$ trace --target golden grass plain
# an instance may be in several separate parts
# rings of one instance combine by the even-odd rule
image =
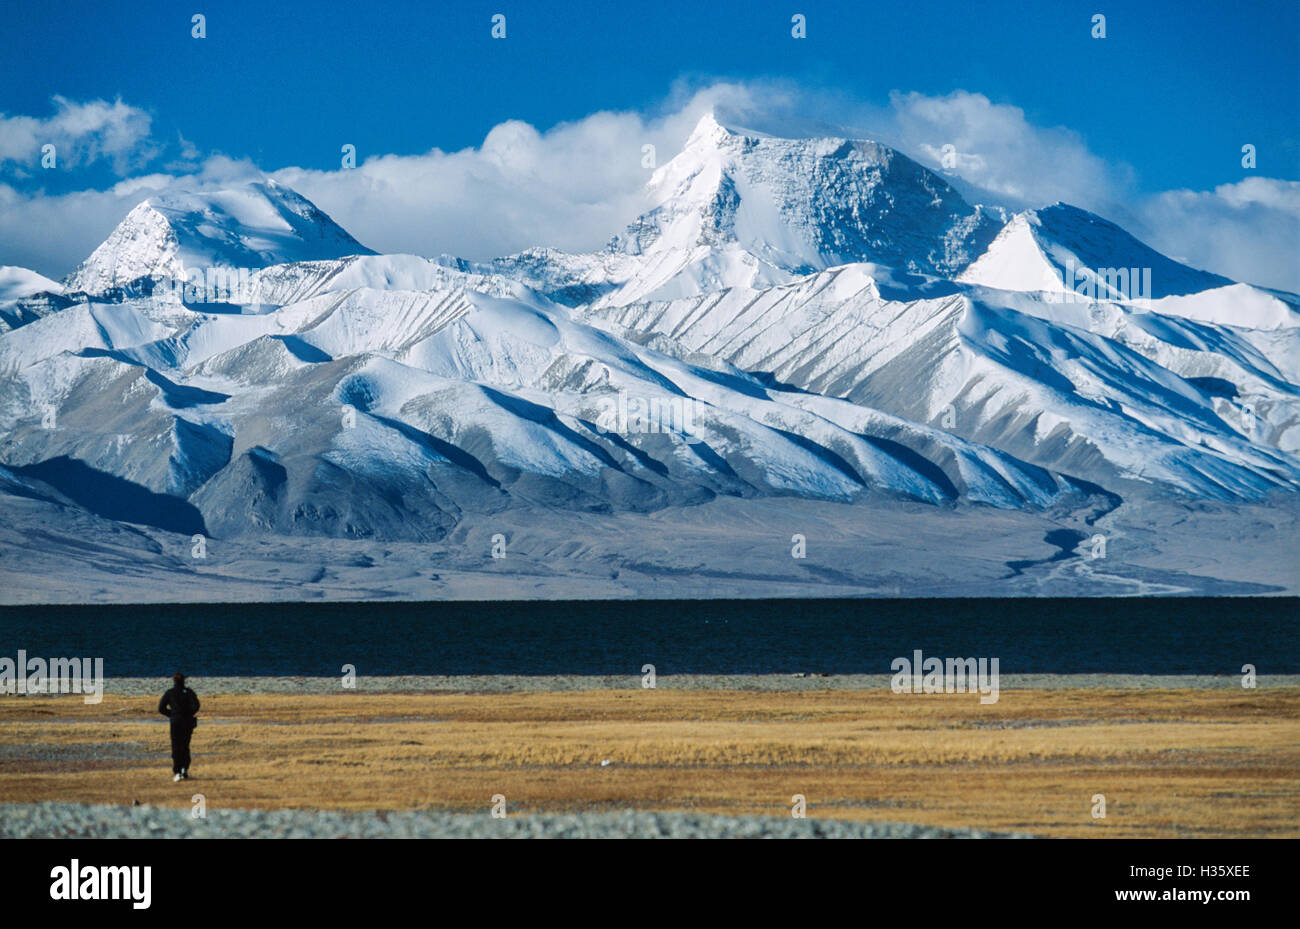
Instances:
[[[106,694],[101,704],[87,706],[79,696],[0,697],[0,802],[53,801],[190,807],[192,795],[202,793],[208,808],[432,809],[486,813],[495,794],[505,795],[509,813],[636,809],[789,816],[793,794],[806,796],[808,817],[891,821],[1078,837],[1300,836],[1300,687],[1253,691],[1003,690],[997,704],[981,705],[976,695],[896,695],[886,690],[767,691],[609,690],[517,693],[338,694],[202,694],[203,710],[193,744],[193,779],[177,785],[170,780],[167,722],[155,713],[156,699]],[[1106,818],[1092,817],[1096,793],[1106,796]]]

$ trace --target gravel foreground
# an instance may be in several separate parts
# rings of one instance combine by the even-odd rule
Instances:
[[[373,812],[224,810],[210,811],[205,818],[193,818],[189,810],[146,806],[129,807],[56,803],[0,805],[0,838],[595,838],[1034,838],[1028,835],[891,823],[743,816],[737,817],[631,811],[593,814],[519,814],[496,820],[487,815],[418,811]]]

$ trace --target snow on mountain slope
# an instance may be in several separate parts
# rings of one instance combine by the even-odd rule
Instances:
[[[1201,391],[1220,417],[1257,441],[1294,453],[1300,434],[1300,334],[1294,327],[1251,328],[1197,320],[1235,317],[1231,307],[1238,297],[1250,301],[1261,295],[1285,305],[1284,301],[1245,285],[1235,285],[1185,297],[1171,297],[1139,305],[1105,301],[1078,303],[1048,300],[1043,293],[1001,291],[975,287],[971,293],[982,303],[1045,319],[1055,325],[1084,329],[1121,344],[1184,379]],[[1275,320],[1259,320],[1267,325]]]
[[[0,304],[5,303],[44,292],[59,293],[63,291],[62,285],[28,269],[14,266],[0,266]]]
[[[1185,295],[1170,296],[1154,301],[1150,307],[1153,312],[1217,325],[1259,330],[1271,330],[1300,327],[1300,299],[1294,295],[1268,291],[1246,284],[1231,284],[1226,286]]]
[[[14,266],[0,266],[0,332],[19,327],[57,310],[62,306],[57,296],[63,292],[62,285],[28,269]]]
[[[547,314],[499,302],[453,324],[403,357],[407,363],[446,377],[490,382],[524,392],[534,402],[551,405],[588,429],[599,420],[601,403],[616,395],[655,396],[662,401],[685,398],[696,405],[694,436],[739,472],[761,466],[763,482],[786,491],[849,499],[871,485],[939,503],[959,494],[939,467],[915,468],[924,456],[912,452],[910,462],[896,454],[908,452],[906,435],[886,441],[873,428],[895,435],[898,423],[887,418],[862,417],[854,421],[862,432],[853,432],[801,405],[802,396],[766,390],[734,371],[705,371],[653,351],[628,346],[576,323],[561,314]],[[1022,505],[1027,501],[1018,488],[1002,495],[977,491],[980,501]],[[1035,494],[1045,500],[1071,489],[1066,483],[1044,477]],[[673,451],[678,464],[699,465],[696,452],[680,441]],[[968,458],[974,454],[962,443],[955,456]],[[1009,461],[1001,462],[1010,473],[1023,465]],[[629,442],[638,443],[641,437],[627,436]]]
[[[1156,252],[1110,221],[1067,204],[1058,203],[1048,208],[1016,214],[1000,231],[984,253],[958,276],[959,281],[998,289],[1053,292],[1069,296],[1079,294],[1104,300],[1154,299],[1203,291],[1232,284],[1227,278],[1185,266]]]
[[[918,423],[951,420],[950,431],[1061,473],[1160,481],[1191,493],[1215,497],[1258,496],[1300,480],[1300,464],[1241,428],[1235,417],[1227,421],[1205,390],[1121,343],[1074,326],[1020,313],[1005,303],[985,303],[964,293],[913,300],[885,300],[868,270],[852,264],[761,291],[738,288],[694,298],[596,310],[592,318],[633,339],[662,335],[661,349],[711,355],[796,388],[847,400]],[[1223,339],[1260,372],[1270,365],[1244,341]],[[1295,386],[1276,379],[1271,388],[1293,402]]]
[[[0,459],[57,487],[66,480],[120,482],[127,500],[150,494],[186,502],[179,521],[239,533],[271,528],[283,532],[421,538],[440,535],[467,513],[520,504],[643,511],[717,496],[792,495],[847,502],[878,494],[939,504],[961,499],[1008,507],[1039,506],[1091,492],[1082,485],[999,453],[834,400],[820,410],[806,396],[770,388],[722,362],[699,367],[587,325],[527,290],[527,301],[457,286],[439,290],[330,289],[263,314],[200,313],[156,297],[115,303],[89,301],[0,337],[0,357],[18,359],[0,403]],[[627,397],[680,410],[690,403],[694,422],[613,428],[602,417]],[[54,408],[60,428],[46,430],[35,413]],[[463,285],[459,271],[446,281]]]
[[[107,350],[132,347],[164,337],[171,330],[152,318],[136,304],[93,304],[83,301],[55,314],[46,316],[5,334],[0,341],[0,369],[7,367],[19,370],[66,352],[88,349]]]
[[[250,276],[250,303],[282,306],[304,300],[319,294],[353,289],[419,291],[447,290],[461,288],[534,303],[539,297],[524,284],[495,273],[480,273],[441,262],[410,255],[360,255],[331,260],[313,261],[276,265],[255,272]]]
[[[274,264],[336,258],[371,253],[308,200],[270,179],[234,187],[165,195],[146,200],[133,209],[104,242],[67,278],[67,290],[96,294],[146,278],[172,278],[184,281],[187,270],[212,267],[259,268]]]

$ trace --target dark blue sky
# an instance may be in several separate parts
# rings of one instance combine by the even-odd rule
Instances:
[[[891,89],[941,95],[962,88],[1023,108],[1030,123],[1076,129],[1094,154],[1135,167],[1141,189],[1205,188],[1241,179],[1240,145],[1256,144],[1261,176],[1300,179],[1300,4],[1294,0],[1115,2],[1104,0],[1009,3],[919,0],[650,3],[433,2],[341,3],[193,1],[8,3],[0,14],[0,112],[48,117],[54,93],[77,101],[117,97],[152,114],[154,137],[174,140],[180,132],[200,150],[250,158],[267,171],[289,165],[336,168],[341,140],[356,143],[360,156],[476,146],[492,126],[511,117],[545,128],[602,109],[648,109],[662,101],[676,78],[784,78],[813,89],[832,89],[869,103],[885,104]],[[41,185],[100,186],[103,164]],[[506,41],[489,38],[490,17],[498,11],[509,17]],[[797,11],[808,16],[808,39],[790,39],[790,16]],[[1106,14],[1108,38],[1096,41],[1090,34],[1092,13]],[[208,38],[190,38],[190,14],[206,14]]]

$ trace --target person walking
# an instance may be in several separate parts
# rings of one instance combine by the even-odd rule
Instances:
[[[163,694],[159,703],[159,713],[170,718],[170,732],[173,767],[173,782],[188,778],[188,769],[191,763],[190,748],[191,737],[197,724],[196,715],[200,707],[200,701],[195,692],[185,685],[186,676],[177,672],[173,677],[173,687]]]

